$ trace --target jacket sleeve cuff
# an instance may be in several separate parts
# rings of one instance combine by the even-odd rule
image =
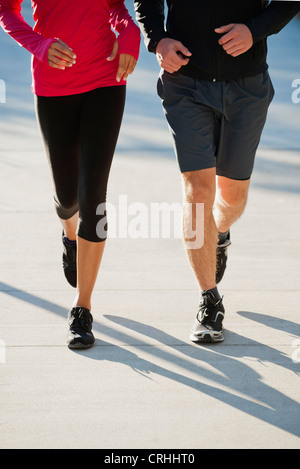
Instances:
[[[130,23],[118,36],[119,52],[121,54],[128,54],[133,56],[138,61],[139,56],[141,37],[140,31],[138,27],[134,23]]]
[[[244,23],[249,29],[252,35],[254,44],[264,39],[265,39],[266,35],[256,27],[255,22],[254,20],[249,20],[249,21]]]
[[[45,64],[48,65],[48,51],[52,43],[56,42],[56,39],[52,38],[48,39],[44,39],[43,41],[36,50],[31,50],[31,53],[39,60]]]
[[[159,42],[163,39],[168,37],[168,34],[165,32],[160,33],[162,34],[158,34],[150,38],[148,38],[145,40],[147,48],[148,48],[149,52],[156,53],[156,49]]]

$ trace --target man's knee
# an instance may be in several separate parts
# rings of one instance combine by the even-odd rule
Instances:
[[[184,188],[185,194],[185,202],[195,204],[198,203],[203,203],[207,205],[212,206],[214,202],[216,186],[215,185],[215,172],[213,168],[208,170],[203,170],[191,172],[183,173]]]
[[[226,206],[233,208],[239,208],[244,206],[247,202],[249,186],[250,180],[242,181],[229,180],[225,181],[223,178],[223,181],[219,182],[217,190],[217,197],[220,203]]]

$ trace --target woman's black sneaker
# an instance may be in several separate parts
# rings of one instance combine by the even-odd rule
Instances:
[[[63,247],[63,254],[62,258],[64,273],[67,280],[72,287],[76,288],[77,284],[77,243],[68,240],[63,233],[62,237]]]
[[[89,310],[85,308],[81,307],[75,307],[68,313],[68,320],[69,330],[67,340],[67,344],[70,349],[86,349],[90,348],[94,345],[95,339],[92,330],[93,318]]]
[[[202,295],[203,297],[197,317],[191,332],[190,339],[192,342],[201,343],[222,342],[224,339],[222,332],[223,332],[223,321],[225,313],[225,310],[221,299],[216,298],[213,293],[208,291]]]
[[[220,283],[224,275],[227,264],[228,254],[228,248],[231,244],[230,237],[230,233],[229,231],[227,238],[222,244],[218,244],[217,246],[216,257],[216,284]]]

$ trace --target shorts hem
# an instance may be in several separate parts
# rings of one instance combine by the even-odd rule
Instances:
[[[217,176],[225,177],[225,178],[238,181],[243,181],[250,180],[252,175],[246,177],[242,177],[234,175],[230,175],[223,173],[221,173],[217,172]]]
[[[215,168],[216,170],[216,165],[206,165],[199,167],[200,166],[186,167],[182,167],[179,163],[180,172],[183,173],[199,171],[207,169],[211,169]]]
[[[101,238],[96,235],[95,236],[87,235],[79,231],[77,232],[77,236],[82,239],[86,241],[94,243],[98,243],[105,242],[107,239],[107,237],[103,238]]]

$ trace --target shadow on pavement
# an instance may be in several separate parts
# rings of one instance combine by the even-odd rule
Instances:
[[[290,370],[295,371],[295,366],[290,358],[273,348],[231,332],[227,330],[227,342],[219,345],[196,347],[182,341],[156,328],[142,323],[117,316],[104,316],[108,319],[122,326],[158,341],[163,345],[168,347],[155,346],[151,347],[151,354],[166,363],[171,363],[197,375],[216,383],[216,387],[207,385],[198,380],[158,367],[153,368],[154,363],[150,362],[150,367],[148,371],[157,373],[200,391],[237,409],[300,437],[300,429],[295,416],[299,414],[300,407],[298,403],[275,389],[261,382],[261,376],[243,362],[237,361],[234,357],[252,357],[262,362],[269,363],[276,363]],[[89,358],[100,359],[105,359],[101,351],[96,350],[94,355]],[[120,332],[110,329],[107,334],[120,338]],[[217,372],[213,372],[205,367],[201,366],[201,362],[215,368]],[[128,334],[122,333],[121,340],[131,339]],[[233,393],[222,389],[218,386],[225,386],[231,388]],[[176,350],[176,355],[173,355],[170,349]],[[143,344],[134,347],[143,349]],[[246,397],[238,396],[234,393],[242,394]],[[142,359],[143,369],[146,363]],[[199,364],[194,361],[199,360]]]
[[[121,346],[97,339],[96,346],[92,349],[80,352],[80,355],[92,360],[103,360],[115,363],[121,363],[147,378],[153,380],[156,374],[198,391],[243,412],[299,437],[300,431],[298,422],[299,404],[279,391],[262,382],[260,375],[244,362],[235,358],[251,357],[264,363],[275,363],[295,372],[295,367],[290,359],[276,349],[228,331],[226,343],[210,346],[197,346],[184,342],[161,330],[149,325],[123,317],[111,315],[104,315],[106,319],[119,327],[110,327],[98,321],[94,321],[94,332],[98,332],[112,339],[121,340],[125,345]],[[67,309],[59,305],[1,282],[0,287],[1,294],[6,294],[28,303],[32,304],[63,317],[67,317]],[[294,324],[289,321],[280,320],[280,324],[272,321],[271,317],[266,318],[261,314],[246,312],[238,312],[242,316],[278,328],[287,332],[295,332]],[[150,358],[146,359],[139,357],[138,351],[146,353]],[[140,340],[129,332],[134,332],[143,336]],[[215,384],[207,384],[201,381],[201,377],[206,380]],[[153,339],[156,343],[149,343],[146,338]],[[132,352],[128,347],[134,348],[136,353]],[[120,326],[125,330],[120,332]]]

